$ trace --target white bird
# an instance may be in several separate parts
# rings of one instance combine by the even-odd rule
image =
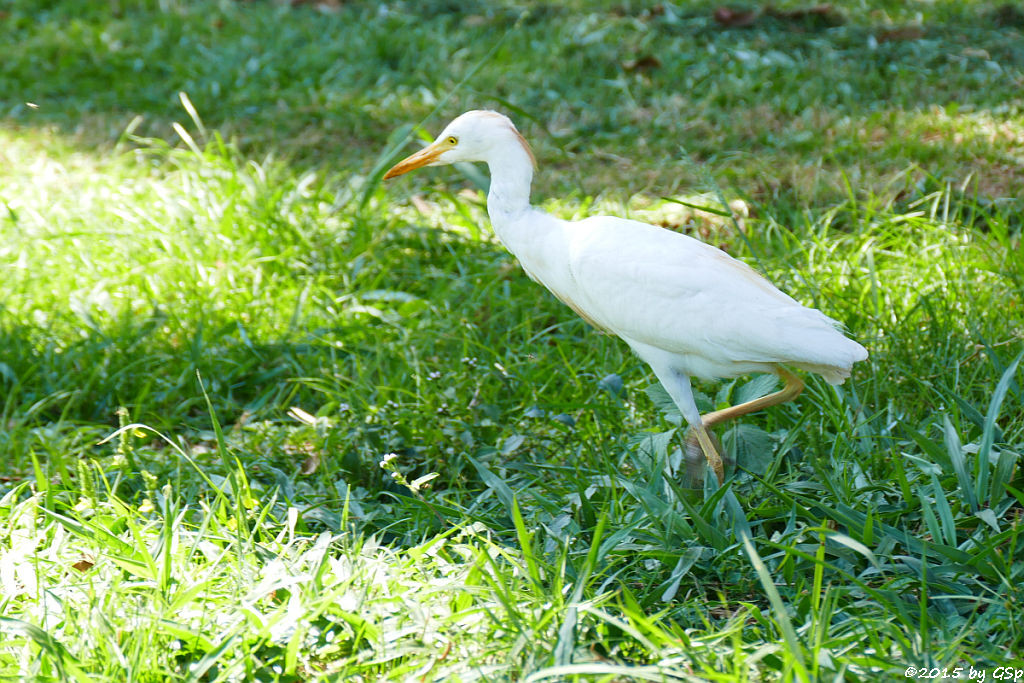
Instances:
[[[508,117],[493,111],[468,111],[451,122],[433,143],[399,162],[384,175],[385,180],[421,167],[464,162],[486,162],[492,176],[486,204],[495,233],[532,279],[538,281],[591,325],[621,337],[643,361],[648,363],[677,406],[721,485],[725,479],[721,457],[707,430],[717,423],[796,398],[804,384],[785,365],[820,374],[829,384],[841,384],[850,374],[853,363],[867,358],[867,350],[838,331],[839,324],[817,310],[799,304],[744,263],[694,238],[641,222],[606,215],[567,222],[530,205],[530,188],[536,161],[528,144]],[[731,377],[756,372],[775,372],[785,383],[776,393],[702,416],[693,398],[690,377],[707,379]]]

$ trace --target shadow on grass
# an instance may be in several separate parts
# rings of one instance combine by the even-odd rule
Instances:
[[[118,408],[125,407],[132,419],[159,427],[181,425],[208,428],[210,418],[200,383],[200,376],[221,419],[230,424],[245,414],[311,397],[296,381],[309,376],[336,375],[353,351],[341,351],[327,339],[333,331],[322,331],[315,340],[286,342],[252,340],[241,323],[228,323],[217,329],[194,328],[187,337],[171,338],[156,329],[167,320],[158,314],[143,322],[127,321],[66,335],[35,328],[5,326],[0,329],[0,346],[5,349],[0,370],[6,405],[4,419],[8,426],[64,421],[106,423],[116,427]]]
[[[609,3],[580,2],[568,8],[536,8],[517,29],[518,10],[437,2],[387,8],[355,4],[324,12],[265,3],[194,3],[163,12],[155,3],[115,13],[108,2],[56,3],[44,10],[29,2],[16,2],[4,23],[20,49],[6,58],[0,89],[34,105],[15,103],[6,113],[7,126],[54,126],[88,146],[115,141],[136,115],[144,118],[138,133],[170,138],[169,122],[182,118],[177,93],[187,92],[208,125],[238,139],[246,153],[272,150],[308,164],[368,170],[391,130],[423,118],[506,31],[513,31],[507,44],[452,101],[443,117],[468,108],[491,106],[514,112],[550,162],[576,165],[576,153],[602,152],[606,158],[577,182],[586,194],[596,194],[621,176],[623,162],[644,174],[663,193],[694,177],[676,164],[680,149],[722,168],[736,167],[735,182],[749,192],[761,186],[762,165],[805,190],[803,179],[785,177],[788,170],[815,161],[834,171],[825,182],[837,184],[851,157],[868,161],[854,172],[872,177],[878,164],[883,174],[912,165],[945,166],[952,177],[964,178],[979,154],[963,152],[959,129],[976,127],[975,113],[1001,110],[1014,99],[1024,59],[1020,29],[1012,14],[978,3],[939,3],[929,8],[920,27],[897,4],[881,2],[852,15],[843,25],[805,32],[777,22],[740,29],[722,28],[705,5],[685,4],[671,12],[632,11]],[[955,121],[906,124],[931,106]],[[982,171],[988,177],[1015,166],[999,158]],[[735,149],[754,155],[723,158]],[[986,156],[1004,141],[993,139]]]

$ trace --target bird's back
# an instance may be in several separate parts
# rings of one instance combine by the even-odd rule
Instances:
[[[820,312],[804,306],[782,292],[748,266],[720,250],[684,235],[636,221],[601,216],[564,224],[571,282],[556,294],[589,320],[623,338],[642,354],[642,349],[656,349],[674,356],[680,371],[701,377],[724,377],[771,369],[777,364],[787,364],[821,374],[830,383],[840,383],[849,375],[852,364],[867,357],[866,349],[837,330],[838,323]]]

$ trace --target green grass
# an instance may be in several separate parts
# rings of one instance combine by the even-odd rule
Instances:
[[[749,29],[720,29],[697,3],[652,14],[638,4],[535,5],[517,28],[522,6],[475,4],[460,13],[442,3],[347,5],[334,12],[257,3],[14,3],[3,11],[0,92],[10,93],[0,120],[0,421],[0,680],[902,680],[906,668],[1024,666],[1020,451],[1024,443],[1021,214],[1022,31],[991,3],[860,3],[843,6],[844,24],[823,30],[766,19]],[[801,399],[726,427],[718,434],[740,470],[723,491],[687,489],[681,472],[679,419],[647,369],[615,339],[597,334],[524,275],[491,234],[475,176],[436,169],[384,186],[373,178],[411,123],[433,132],[470,105],[512,112],[539,152],[538,202],[564,218],[600,212],[643,217],[694,233],[755,265],[787,292],[843,321],[872,354],[837,390],[812,377]],[[720,192],[746,206],[742,237],[727,222],[686,215],[667,196],[711,207]],[[770,391],[762,377],[699,385],[707,409]],[[920,38],[878,41],[894,28],[920,25]],[[624,62],[654,53],[661,66],[631,71]]]

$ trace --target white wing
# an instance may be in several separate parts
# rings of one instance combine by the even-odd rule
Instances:
[[[624,338],[673,353],[707,359],[711,367],[736,368],[732,375],[748,371],[743,365],[789,363],[825,374],[827,379],[841,380],[841,375],[848,375],[849,366],[867,356],[863,348],[837,331],[837,323],[815,309],[802,306],[743,263],[717,249],[692,238],[640,222],[599,215],[567,226],[569,267],[574,282],[573,293],[563,292],[586,318]]]

